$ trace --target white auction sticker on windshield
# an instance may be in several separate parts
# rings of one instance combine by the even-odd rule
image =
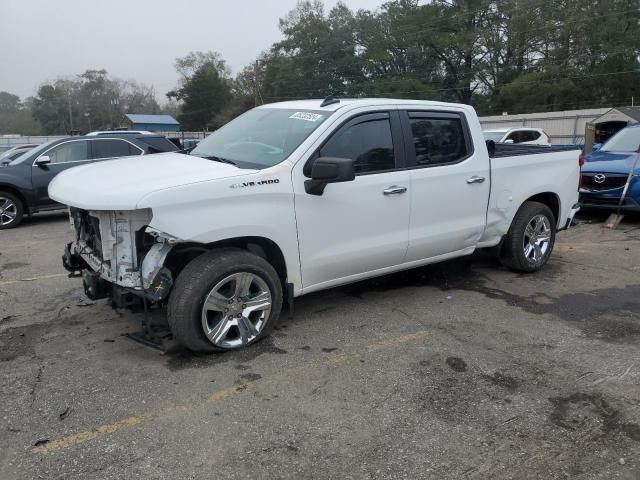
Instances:
[[[297,119],[306,121],[315,122],[323,118],[323,115],[314,113],[306,112],[297,112],[292,115],[289,118],[293,119]]]

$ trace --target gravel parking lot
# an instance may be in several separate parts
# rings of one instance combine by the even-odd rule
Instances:
[[[199,357],[182,350],[163,356],[122,336],[138,328],[140,317],[125,311],[113,311],[104,300],[90,305],[82,299],[80,279],[68,279],[59,263],[63,245],[72,236],[65,214],[38,215],[17,229],[0,232],[0,475],[1,479],[185,478],[452,478],[603,478],[640,479],[640,219],[627,219],[615,232],[601,228],[603,217],[583,218],[579,226],[559,235],[554,254],[541,274],[514,275],[486,256],[419,269],[299,298],[294,319],[284,316],[271,337],[246,351]]]

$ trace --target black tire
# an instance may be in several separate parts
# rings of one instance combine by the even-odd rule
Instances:
[[[13,194],[9,192],[4,191],[0,191],[0,210],[1,210],[5,200],[12,202],[16,209],[12,209],[12,213],[15,213],[15,218],[11,221],[7,221],[7,217],[5,216],[0,217],[0,230],[8,229],[17,227],[22,221],[24,214],[24,206],[22,202],[18,197]]]
[[[247,251],[233,248],[222,248],[208,252],[197,257],[188,264],[179,275],[173,287],[168,304],[168,321],[174,337],[187,348],[196,352],[211,352],[231,350],[253,344],[268,335],[279,318],[282,306],[282,284],[275,269],[263,258]],[[210,341],[205,333],[202,321],[202,312],[204,301],[215,286],[229,275],[241,272],[247,272],[257,276],[264,281],[270,290],[272,302],[271,309],[259,334],[247,344],[233,348],[221,348]]]
[[[502,264],[514,271],[528,273],[539,271],[547,262],[552,252],[555,243],[556,227],[556,220],[550,208],[546,205],[538,202],[530,201],[523,204],[516,214],[504,242],[501,257]],[[549,242],[547,247],[540,259],[536,261],[531,258],[526,256],[524,252],[527,226],[534,221],[533,220],[540,215],[544,216],[548,221],[550,232]]]

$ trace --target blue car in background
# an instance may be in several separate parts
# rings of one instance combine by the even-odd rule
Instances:
[[[586,155],[584,164],[581,171],[580,203],[583,208],[599,208],[610,209],[617,208],[626,182],[640,146],[640,123],[629,126],[621,130],[612,137],[598,150]],[[620,210],[633,211],[640,211],[640,161],[638,161],[623,204]]]

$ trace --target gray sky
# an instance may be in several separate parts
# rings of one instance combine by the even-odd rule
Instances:
[[[296,6],[295,0],[42,0],[0,0],[0,89],[16,94],[23,98],[35,94],[40,83],[57,77],[82,73],[87,69],[105,68],[109,73],[123,79],[133,79],[156,88],[158,100],[165,101],[164,94],[176,85],[177,77],[173,68],[174,59],[196,50],[215,50],[221,53],[235,74],[281,37],[278,27],[278,19]],[[345,0],[351,10],[363,8],[376,10],[383,0]],[[337,0],[324,0],[327,11]]]

